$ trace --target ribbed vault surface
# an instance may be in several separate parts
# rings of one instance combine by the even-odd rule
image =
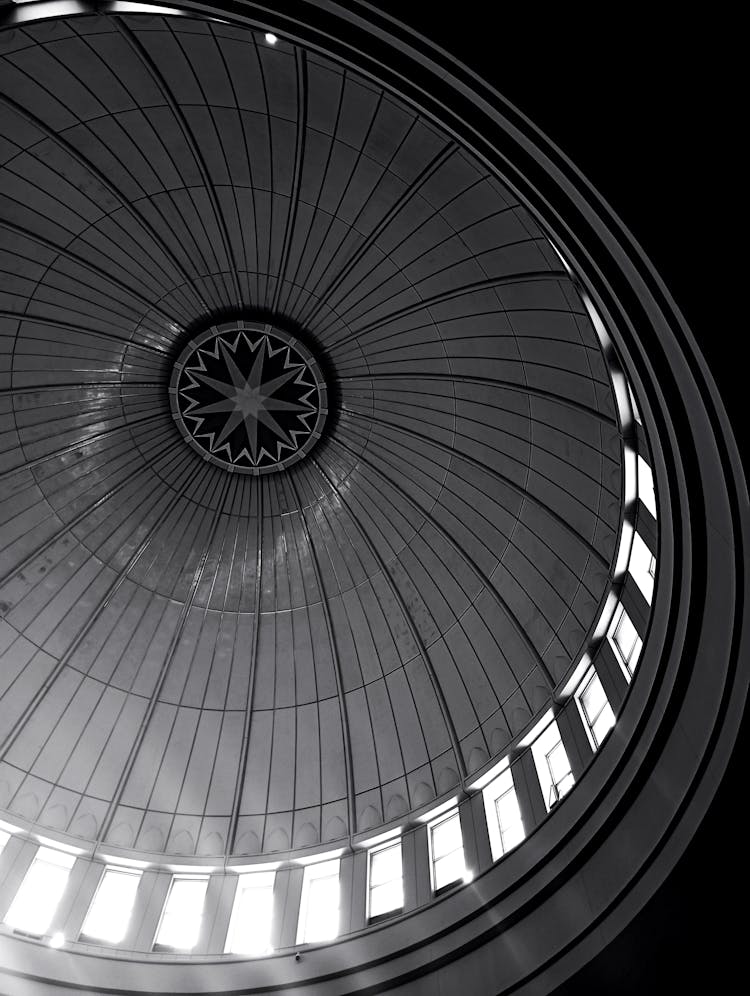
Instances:
[[[621,511],[621,443],[608,371],[581,299],[543,233],[509,190],[447,136],[396,97],[318,54],[216,22],[184,18],[87,16],[0,33],[0,652],[0,806],[13,815],[90,840],[174,854],[252,854],[333,841],[404,815],[454,787],[503,749],[541,710],[585,643],[607,588]],[[331,410],[324,438],[297,464],[262,477],[226,473],[184,442],[171,414],[168,387],[174,363],[194,329],[244,314],[263,314],[302,337],[327,373]]]

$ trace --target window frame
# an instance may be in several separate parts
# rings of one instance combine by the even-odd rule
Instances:
[[[545,752],[545,759],[549,772],[551,781],[550,796],[554,796],[554,801],[550,801],[549,806],[550,810],[568,793],[575,783],[575,779],[571,782],[569,786],[565,791],[561,791],[561,787],[566,780],[573,777],[572,769],[569,757],[561,736],[549,750]],[[552,754],[562,752],[568,769],[558,778],[556,778],[551,761]]]
[[[656,521],[658,517],[657,510],[655,487],[653,476],[653,471],[651,467],[639,452],[637,459],[638,486],[637,488],[639,500]]]
[[[228,926],[224,944],[224,953],[252,957],[261,957],[274,951],[272,942],[273,920],[275,909],[276,865],[271,868],[260,866],[256,869],[237,873],[237,882]],[[247,891],[242,884],[253,878],[270,878],[270,909],[268,935],[268,945],[261,950],[245,949],[239,950],[235,944],[235,936],[240,928],[239,919],[239,909],[243,893]],[[256,885],[255,889],[259,891],[262,887]],[[269,890],[267,885],[264,891]]]
[[[575,695],[576,702],[590,743],[595,753],[599,749],[614,727],[616,718],[596,668],[592,666],[584,676]],[[594,681],[598,681],[604,698],[604,703],[594,718],[589,717],[588,711],[584,701],[584,697],[588,689]],[[603,737],[599,739],[594,728],[599,719],[606,709],[608,708],[613,719]]]
[[[42,937],[46,935],[62,900],[69,883],[70,873],[77,857],[73,853],[42,844],[37,849],[23,877],[3,918],[3,923],[13,931],[35,937]],[[49,910],[49,916],[41,930],[20,923],[13,923],[12,916],[16,903],[25,901],[23,895],[25,888],[27,888],[34,870],[40,864],[52,865],[64,869],[66,873],[65,878],[56,900]]]
[[[643,647],[643,639],[640,635],[631,617],[622,602],[619,602],[607,635],[608,641],[628,683],[632,681]],[[625,622],[630,625],[635,635],[630,649],[627,656],[618,640],[618,633]]]
[[[468,876],[468,871],[466,867],[464,842],[463,841],[463,829],[460,817],[460,809],[458,805],[447,810],[428,822],[427,826],[431,889],[434,896],[438,896],[447,891],[465,882]],[[433,835],[435,830],[445,823],[458,819],[459,833],[461,840],[460,848],[462,858],[463,870],[461,876],[439,886],[436,885],[436,862],[456,853],[459,849],[458,847],[439,858],[435,858]]]
[[[193,951],[200,939],[200,934],[203,921],[206,894],[211,874],[205,874],[182,872],[174,872],[171,878],[168,891],[163,905],[151,948],[154,952],[165,952],[188,953]],[[188,947],[177,946],[161,942],[159,938],[166,917],[172,915],[169,909],[169,904],[176,882],[185,880],[204,881],[205,885],[202,904],[195,939],[192,945]]]
[[[656,558],[641,534],[635,529],[633,536],[628,564],[628,572],[633,579],[647,603],[652,604],[655,586],[655,580]]]
[[[527,835],[511,765],[508,763],[482,790],[493,862],[497,862],[524,841]],[[508,831],[503,829],[498,810],[498,803],[503,798],[512,791],[519,814],[519,820],[522,833],[521,838],[514,844],[506,845],[504,835]]]
[[[557,804],[574,786],[576,782],[571,763],[558,723],[551,712],[539,723],[542,727],[534,738],[530,746],[545,807],[549,814]],[[559,779],[555,778],[549,758],[558,748],[562,748],[568,767],[567,772]],[[560,787],[569,777],[571,781],[567,788],[561,792]]]
[[[333,858],[326,858],[322,860],[306,862],[304,866],[303,882],[297,921],[296,944],[315,944],[333,940],[340,935],[341,929],[341,860],[338,856]],[[310,899],[314,882],[336,877],[338,896],[337,910],[338,914],[337,929],[333,935],[317,938],[307,939]],[[329,874],[318,874],[323,866],[332,867],[335,863],[336,871]]]
[[[92,941],[99,944],[119,944],[126,937],[135,904],[138,886],[142,877],[142,870],[115,864],[106,864],[101,874],[97,887],[86,912],[79,934],[79,940],[83,942]],[[86,931],[86,926],[99,897],[106,878],[108,874],[125,875],[137,879],[136,889],[133,894],[133,898],[122,935],[118,938],[114,939]]]
[[[367,884],[366,917],[368,924],[377,923],[401,914],[404,910],[405,899],[404,892],[403,858],[402,835],[398,834],[379,844],[369,848],[367,852]],[[400,874],[399,879],[401,895],[401,904],[390,909],[374,915],[371,913],[372,905],[372,890],[386,883],[372,884],[372,872],[373,858],[383,851],[398,848],[399,856]],[[388,883],[396,880],[389,879]]]

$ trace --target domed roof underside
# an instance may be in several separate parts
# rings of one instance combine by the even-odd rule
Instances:
[[[145,851],[205,855],[264,853],[337,840],[402,816],[454,787],[504,749],[541,709],[584,646],[607,589],[620,521],[622,447],[608,371],[581,298],[541,230],[508,189],[439,129],[373,83],[315,53],[228,26],[186,18],[87,16],[0,33],[0,412],[0,807],[39,826]],[[281,472],[254,478],[210,464],[183,440],[171,414],[168,384],[186,332],[236,313],[263,313],[300,334],[327,372],[331,409],[326,434],[306,457]]]

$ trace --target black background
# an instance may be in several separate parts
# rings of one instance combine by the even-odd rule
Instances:
[[[742,430],[747,362],[740,359],[746,321],[738,304],[739,266],[747,247],[735,248],[732,238],[742,234],[736,170],[742,117],[735,96],[740,84],[730,73],[738,58],[732,42],[739,25],[705,11],[692,23],[687,8],[674,8],[674,22],[654,20],[658,9],[604,5],[555,13],[538,4],[513,14],[504,4],[477,2],[447,7],[380,0],[373,5],[407,23],[461,60],[517,106],[567,154],[607,200],[648,254],[685,316],[712,371],[744,453],[748,452]],[[559,996],[725,992],[744,988],[748,882],[746,853],[748,781],[742,765],[748,757],[747,723],[728,773],[705,820],[679,864],[660,891],[614,943],[557,991]]]

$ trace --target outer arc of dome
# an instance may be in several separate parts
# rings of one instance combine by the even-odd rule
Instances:
[[[675,734],[692,747],[692,757],[675,758],[681,781],[674,798],[658,799],[664,806],[663,839],[653,843],[637,875],[612,887],[597,913],[578,910],[580,933],[553,955],[534,949],[524,962],[525,977],[512,983],[515,991],[565,976],[586,947],[590,953],[629,919],[674,864],[708,805],[732,747],[747,692],[747,674],[740,662],[747,659],[747,594],[740,585],[748,530],[747,496],[737,453],[718,394],[682,318],[642,252],[591,189],[554,148],[537,133],[495,94],[490,100],[505,107],[503,115],[486,105],[482,113],[504,134],[512,130],[541,175],[550,172],[578,218],[568,223],[539,196],[537,210],[555,217],[562,249],[589,289],[610,328],[627,328],[633,346],[618,338],[647,419],[659,428],[652,441],[661,495],[669,495],[674,533],[665,527],[660,546],[660,578],[653,621],[641,669],[620,723],[617,740],[582,781],[578,794],[567,801],[518,853],[524,881],[537,887],[526,908],[564,888],[621,831],[620,825],[643,801],[651,773],[658,777],[660,761]],[[497,867],[472,886],[436,905],[416,916],[423,938],[410,926],[379,930],[377,939],[356,937],[306,955],[308,979],[327,982],[331,992],[378,992],[398,977],[406,982],[430,971],[428,937],[449,937],[442,964],[449,986],[453,962],[492,937],[510,954],[521,906],[503,919],[498,911],[511,895]],[[324,0],[319,6],[327,15],[349,23],[372,16],[371,33],[397,49],[408,47],[398,25],[356,5],[352,12]],[[695,701],[709,658],[706,642],[722,649],[712,659],[723,682],[719,699],[701,713]],[[471,96],[471,75],[453,60],[434,79],[434,88],[460,89],[468,112],[481,95]],[[709,566],[715,583],[726,560],[726,544],[721,532],[735,540],[731,572],[710,593],[698,568]],[[425,69],[427,62],[439,64],[443,56],[421,38],[408,55]],[[239,972],[222,971],[223,991],[249,991]],[[598,241],[595,250],[574,235],[578,222]],[[499,919],[489,928],[479,929],[480,912]],[[279,964],[290,986],[300,978]],[[349,975],[341,967],[342,956],[354,968]],[[262,24],[268,13],[255,6]],[[702,611],[711,596],[713,613]],[[639,332],[636,317],[646,318]],[[50,964],[44,952],[39,965]]]

